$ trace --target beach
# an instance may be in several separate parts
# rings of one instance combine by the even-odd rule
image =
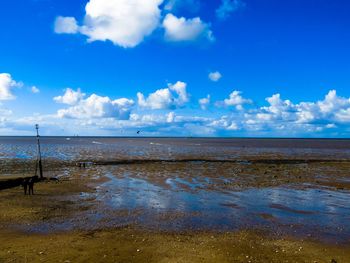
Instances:
[[[274,139],[147,138],[55,137],[42,137],[42,145],[44,176],[56,180],[45,180],[35,184],[33,196],[24,195],[20,186],[0,191],[0,262],[236,262],[333,262],[350,262],[350,140]],[[35,137],[4,137],[0,139],[1,164],[0,179],[34,175],[36,155]]]

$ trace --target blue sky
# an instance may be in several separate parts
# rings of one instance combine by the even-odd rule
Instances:
[[[139,129],[144,136],[227,136],[302,137],[349,137],[350,126],[350,16],[350,2],[343,0],[216,0],[211,1],[195,0],[78,0],[74,1],[34,0],[14,0],[1,2],[0,15],[1,32],[0,37],[0,135],[29,135],[33,133],[33,125],[37,122],[42,126],[43,135],[101,135],[118,136],[135,135]]]

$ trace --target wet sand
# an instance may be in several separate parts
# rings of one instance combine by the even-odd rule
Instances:
[[[350,262],[350,161],[346,158],[334,158],[328,154],[314,155],[303,158],[280,155],[272,151],[272,157],[256,154],[235,160],[225,153],[209,158],[209,153],[203,152],[198,159],[198,154],[187,159],[164,161],[144,158],[142,162],[126,162],[111,157],[90,159],[78,157],[72,161],[56,158],[46,162],[45,175],[60,180],[41,182],[35,185],[35,196],[24,196],[20,187],[0,191],[0,262],[217,262],[332,262]],[[30,174],[31,159],[6,158],[1,169],[7,177]],[[89,162],[86,169],[75,167],[75,160],[84,160]],[[227,151],[235,151],[229,147]]]
[[[286,238],[270,238],[262,234],[246,231],[230,233],[210,233],[206,232],[194,233],[171,233],[151,232],[130,227],[105,229],[98,231],[78,231],[46,235],[20,235],[11,233],[0,236],[1,245],[0,258],[3,262],[124,262],[333,262],[348,262],[350,254],[348,247],[342,247],[330,245],[326,246],[317,243]]]
[[[350,167],[349,163],[323,163],[308,165],[234,164],[188,163],[158,164],[145,164],[105,166],[92,166],[85,169],[65,167],[58,182],[52,181],[37,183],[34,196],[24,196],[21,187],[0,191],[0,262],[35,262],[41,260],[49,262],[84,262],[88,261],[101,262],[236,262],[331,262],[332,258],[340,262],[347,262],[350,257],[349,228],[349,177],[347,173]],[[322,206],[308,203],[320,196],[307,197],[311,191],[323,194]],[[277,193],[277,199],[264,200],[264,191],[268,197]],[[167,205],[161,204],[166,199]]]

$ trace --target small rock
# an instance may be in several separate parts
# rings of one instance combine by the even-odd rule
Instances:
[[[140,252],[140,249],[137,249],[137,252]]]

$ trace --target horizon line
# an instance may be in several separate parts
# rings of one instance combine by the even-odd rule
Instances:
[[[102,138],[122,138],[145,139],[153,139],[151,138],[158,139],[156,138],[163,139],[267,139],[300,140],[350,140],[350,137],[272,137],[274,136],[268,137],[256,137],[252,136],[252,137],[247,136],[247,137],[242,136],[238,137],[223,137],[215,136],[211,137],[199,136],[109,136],[89,135],[85,136],[67,135],[40,135],[40,137],[45,138]],[[21,137],[27,137],[29,138],[38,136],[34,135],[0,135],[0,138]]]

